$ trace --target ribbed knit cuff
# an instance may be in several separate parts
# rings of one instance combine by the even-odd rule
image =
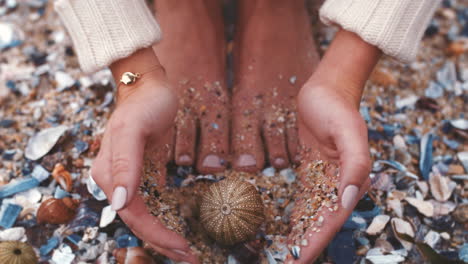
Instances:
[[[82,70],[87,73],[94,72],[109,65],[115,61],[128,56],[138,50],[152,45],[161,39],[161,30],[153,15],[147,6],[145,0],[57,0],[55,3],[55,8],[72,39]]]
[[[326,0],[320,10],[320,16],[322,21],[326,24],[336,24],[349,31],[356,33],[365,41],[380,48],[386,54],[392,56],[404,62],[409,62],[415,59],[422,36],[429,22],[441,0]]]

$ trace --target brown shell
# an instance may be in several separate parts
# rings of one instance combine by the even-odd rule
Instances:
[[[129,248],[120,248],[116,249],[113,251],[113,255],[117,261],[118,264],[153,264],[154,262],[153,258],[150,256],[146,250],[140,247],[131,247]]]
[[[74,218],[76,214],[76,210],[80,201],[66,197],[62,199],[51,198],[43,202],[39,208],[37,214],[37,222],[40,223],[63,224],[67,223]]]
[[[264,206],[260,194],[253,185],[247,182],[235,179],[226,179],[219,182],[212,184],[203,197],[200,210],[202,224],[210,236],[220,243],[226,245],[230,245],[250,239],[256,234],[261,224],[264,220]]]
[[[53,178],[60,184],[62,188],[68,192],[72,191],[72,187],[73,183],[71,174],[67,171],[63,165],[59,163],[57,163],[54,168],[52,174]]]
[[[17,241],[6,241],[0,243],[0,263],[5,264],[34,264],[38,263],[38,259],[32,247],[25,243]]]

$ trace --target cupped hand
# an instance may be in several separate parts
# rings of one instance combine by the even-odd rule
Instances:
[[[307,246],[301,247],[300,256],[294,263],[311,263],[318,257],[347,219],[359,200],[367,190],[370,184],[369,174],[371,165],[368,143],[366,124],[359,112],[359,104],[365,83],[380,56],[380,50],[366,43],[353,33],[341,30],[338,34],[313,75],[301,90],[298,96],[299,128],[299,137],[304,146],[311,149],[310,154],[302,162],[312,162],[316,160],[324,160],[339,165],[338,209],[332,212],[325,207],[319,214],[325,219],[318,233],[308,229],[303,237],[308,240]],[[300,197],[300,199],[307,199],[312,197]],[[289,256],[289,260],[293,260],[292,256]],[[299,207],[302,202],[297,202]]]
[[[173,124],[177,109],[177,98],[168,85],[163,68],[158,66],[159,62],[151,48],[139,51],[127,58],[114,63],[111,68],[117,83],[122,73],[127,71],[136,72],[146,72],[134,84],[127,86],[120,84],[117,93],[117,105],[106,126],[99,153],[94,161],[91,174],[96,183],[102,188],[111,204],[113,210],[117,211],[122,219],[135,234],[148,243],[157,251],[177,261],[184,261],[192,263],[197,263],[196,257],[191,254],[186,240],[174,232],[169,230],[153,216],[149,214],[142,198],[138,193],[143,163],[143,156],[146,148],[153,148],[162,143],[165,136]],[[161,184],[165,179],[157,179]]]

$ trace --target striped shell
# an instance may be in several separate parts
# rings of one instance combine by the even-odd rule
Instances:
[[[37,257],[32,247],[25,243],[17,241],[6,241],[0,243],[0,263],[5,264],[34,264],[38,263]]]
[[[226,179],[219,182],[212,184],[207,192],[203,196],[200,209],[201,221],[208,234],[218,242],[225,245],[230,245],[247,240],[255,235],[257,231],[264,219],[264,206],[260,194],[253,185],[244,181],[231,179]]]

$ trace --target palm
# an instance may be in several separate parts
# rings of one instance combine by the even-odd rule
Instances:
[[[317,160],[327,161],[340,167],[339,182],[343,184],[343,176],[345,169],[350,165],[348,152],[351,146],[358,144],[355,149],[367,149],[367,130],[364,121],[354,106],[339,96],[325,89],[303,89],[299,98],[299,135],[302,146],[310,151],[302,152],[302,164],[299,170],[299,177],[304,187],[311,181],[306,176],[301,168],[308,164],[312,164]],[[352,212],[341,207],[338,198],[336,211],[332,212],[325,206],[317,214],[317,218],[322,215],[324,220],[319,232],[315,232],[309,227],[303,237],[313,242],[302,248],[300,256],[296,263],[309,263],[319,255]],[[299,217],[305,205],[305,201],[311,197],[307,193],[308,197],[299,197],[293,216]],[[333,177],[331,170],[326,173],[327,178]],[[367,188],[361,188],[359,195],[361,197]]]

